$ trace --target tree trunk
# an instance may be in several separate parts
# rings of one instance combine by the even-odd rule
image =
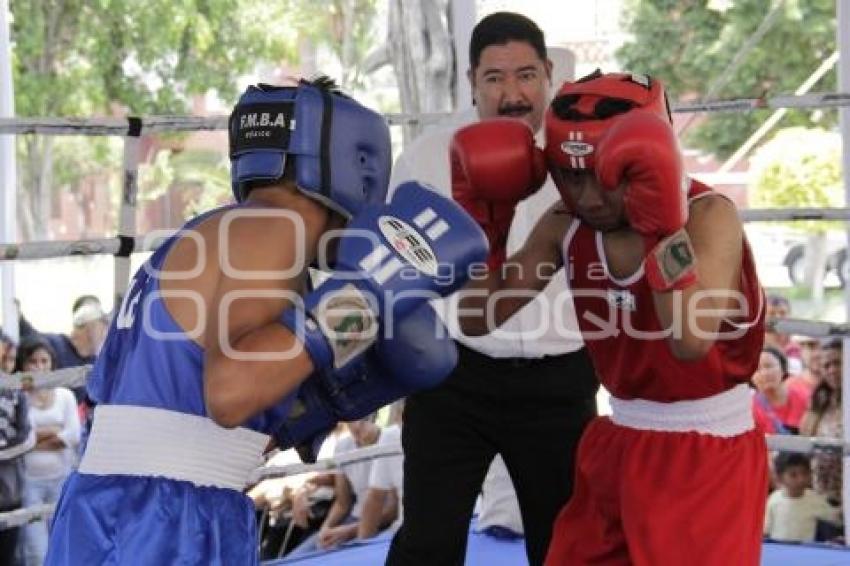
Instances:
[[[389,18],[387,45],[381,51],[387,59],[380,63],[390,62],[396,77],[401,100],[401,112],[414,114],[452,111],[453,102],[451,85],[454,61],[450,35],[448,31],[447,6],[445,0],[425,0],[411,1],[391,0],[388,13]],[[421,125],[417,124],[403,128],[405,144],[415,137],[421,129]]]
[[[20,185],[18,209],[20,213],[23,241],[35,241],[48,239],[48,228],[50,215],[52,172],[52,155],[53,141],[50,136],[32,137],[25,142],[21,170],[23,174]]]
[[[824,294],[824,280],[825,276],[827,259],[826,244],[826,238],[825,234],[821,232],[808,234],[806,242],[806,246],[804,254],[804,282],[811,290],[812,299],[819,300],[823,298]]]

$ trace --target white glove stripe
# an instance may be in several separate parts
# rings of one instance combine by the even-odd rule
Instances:
[[[376,267],[390,254],[390,250],[385,246],[382,243],[366,256],[359,262],[359,266],[363,271],[368,273]]]
[[[439,219],[436,223],[426,230],[426,234],[433,240],[436,241],[450,229],[450,225],[443,219]]]
[[[384,285],[388,279],[396,274],[405,264],[398,257],[394,257],[376,272],[371,277],[380,284]]]
[[[428,207],[418,214],[413,220],[414,224],[423,229],[437,218],[436,212],[430,207]]]

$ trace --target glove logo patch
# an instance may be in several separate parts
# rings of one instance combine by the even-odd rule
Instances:
[[[348,284],[338,290],[327,295],[314,310],[314,317],[319,323],[333,351],[335,368],[341,368],[363,352],[375,341],[378,329],[374,314],[368,299],[355,285]]]
[[[438,263],[436,255],[424,236],[411,226],[399,218],[391,216],[381,216],[378,221],[379,228],[384,237],[396,253],[421,272],[434,278],[438,272]]]

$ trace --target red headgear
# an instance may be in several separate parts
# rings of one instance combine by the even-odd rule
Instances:
[[[645,75],[622,73],[603,74],[599,70],[575,82],[564,82],[548,109],[545,117],[546,155],[549,165],[570,169],[593,169],[595,161],[595,148],[602,134],[614,124],[622,114],[632,111],[647,111],[660,116],[668,122],[672,122],[663,84]]]

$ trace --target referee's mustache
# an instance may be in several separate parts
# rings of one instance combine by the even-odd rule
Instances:
[[[501,116],[516,117],[524,115],[532,112],[533,108],[532,106],[525,104],[515,104],[513,105],[506,105],[499,108],[498,113]]]

